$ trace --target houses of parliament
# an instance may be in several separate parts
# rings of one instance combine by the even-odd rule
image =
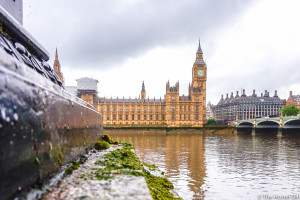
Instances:
[[[65,87],[68,91],[83,99],[96,107],[103,117],[103,125],[106,126],[163,126],[187,126],[202,127],[206,122],[206,90],[207,68],[205,61],[203,59],[203,53],[199,40],[199,45],[196,54],[196,58],[192,68],[192,81],[189,85],[188,91],[189,91],[188,95],[179,95],[179,81],[173,86],[170,85],[169,80],[166,84],[166,92],[163,99],[152,99],[146,98],[146,88],[143,81],[141,91],[139,98],[130,99],[118,98],[98,98],[97,93],[97,80],[89,78],[82,78],[77,80],[77,87]]]

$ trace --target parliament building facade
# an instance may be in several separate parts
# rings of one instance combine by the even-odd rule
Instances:
[[[155,125],[162,126],[203,126],[206,122],[206,90],[207,68],[206,64],[203,59],[203,54],[199,41],[199,44],[194,64],[192,68],[192,83],[189,84],[189,93],[187,96],[183,95],[179,95],[179,81],[172,87],[168,81],[166,85],[165,99],[152,99],[146,98],[146,91],[144,82],[143,81],[140,98],[129,99],[119,98],[114,99],[110,98],[99,98],[99,102],[97,108],[99,112],[103,115],[103,124],[107,126],[111,125],[130,126],[151,126]]]

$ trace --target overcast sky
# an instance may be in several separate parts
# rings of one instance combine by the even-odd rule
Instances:
[[[259,94],[269,89],[271,96],[276,89],[281,98],[287,98],[290,89],[296,94],[300,94],[300,0],[294,0],[157,0],[38,0],[24,0],[24,26],[49,52],[51,56],[49,62],[52,66],[56,47],[58,48],[59,58],[67,85],[76,85],[76,79],[83,77],[90,77],[99,80],[99,96],[133,98],[139,96],[143,79],[144,80],[148,97],[164,98],[166,81],[170,80],[171,85],[175,85],[178,80],[180,84],[180,94],[188,95],[188,85],[192,78],[192,69],[198,44],[199,36],[208,71],[207,90],[207,101],[217,104],[221,95],[246,88],[246,94],[250,95],[254,88]]]

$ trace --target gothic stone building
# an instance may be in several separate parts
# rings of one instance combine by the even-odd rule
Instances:
[[[133,99],[116,98],[116,99],[99,98],[98,110],[103,116],[103,125],[114,125],[129,126],[133,125],[138,126],[156,125],[177,126],[202,126],[206,121],[206,87],[207,69],[206,64],[203,59],[203,53],[199,42],[198,49],[196,55],[196,59],[192,68],[192,82],[189,86],[189,92],[188,96],[183,95],[179,96],[179,81],[174,86],[170,86],[169,80],[166,85],[166,93],[164,99],[152,99],[146,98],[146,91],[144,83],[142,84],[141,97]]]
[[[262,92],[260,97],[255,94],[255,90],[253,90],[253,94],[248,97],[245,93],[244,89],[240,97],[237,90],[235,98],[232,92],[229,98],[227,93],[225,100],[221,95],[221,99],[214,109],[215,113],[216,120],[220,122],[226,122],[235,121],[236,119],[243,120],[256,118],[271,117],[275,117],[279,116],[279,110],[283,107],[283,103],[277,94],[276,89],[273,97],[269,96],[269,93],[266,89],[264,95]]]

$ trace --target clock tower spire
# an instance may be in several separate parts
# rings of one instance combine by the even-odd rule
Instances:
[[[200,87],[199,88],[205,89],[206,79],[206,70],[207,70],[205,61],[203,59],[203,52],[200,44],[200,40],[199,38],[199,43],[197,52],[196,53],[196,59],[193,66],[192,83],[192,87],[196,88]]]

